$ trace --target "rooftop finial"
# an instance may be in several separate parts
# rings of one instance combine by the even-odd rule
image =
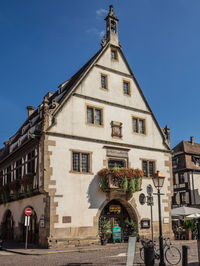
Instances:
[[[115,14],[113,9],[113,5],[110,5],[109,8],[109,12],[106,18],[105,17],[106,25],[106,33],[104,37],[103,36],[102,45],[103,46],[108,42],[109,42],[114,45],[119,46],[120,46],[118,38],[118,19]]]

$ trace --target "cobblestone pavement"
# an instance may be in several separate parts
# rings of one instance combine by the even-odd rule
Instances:
[[[9,251],[0,251],[0,265],[10,265],[23,266],[27,265],[32,266],[40,266],[40,265],[44,266],[48,265],[49,266],[53,265],[64,266],[72,266],[91,265],[95,266],[102,265],[126,265],[126,260],[127,244],[109,244],[105,246],[97,246],[99,245],[84,247],[79,247],[60,249],[52,249],[48,250],[42,249],[32,249],[28,250],[20,249],[13,249]],[[181,242],[176,241],[174,245],[181,250],[182,245],[188,245],[190,248],[188,253],[189,257],[189,265],[194,266],[198,266],[197,250],[197,246],[196,241],[192,241],[188,242],[187,241]],[[134,264],[139,265],[143,265],[139,253],[140,244],[137,242],[136,254]],[[178,265],[182,265],[181,261]],[[157,266],[159,261],[156,261]]]

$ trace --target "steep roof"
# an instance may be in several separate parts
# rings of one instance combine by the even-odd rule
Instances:
[[[200,144],[198,143],[194,143],[192,144],[191,142],[187,141],[183,141],[181,142],[173,148],[174,153],[175,155],[183,152],[186,153],[196,155],[200,155]]]

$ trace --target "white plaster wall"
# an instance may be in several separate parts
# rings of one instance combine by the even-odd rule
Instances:
[[[39,195],[33,197],[22,199],[24,200],[21,200],[10,202],[4,205],[2,203],[0,206],[0,223],[1,223],[7,210],[10,210],[12,214],[14,222],[15,222],[15,226],[18,226],[18,223],[20,223],[24,213],[24,209],[27,207],[32,207],[35,211],[37,216],[38,222],[42,214],[43,216],[44,214],[44,205],[43,198],[44,200],[44,195]]]
[[[56,209],[56,213],[58,216],[58,221],[55,225],[56,228],[76,227],[83,226],[93,226],[93,217],[97,215],[98,210],[105,200],[105,193],[101,192],[99,186],[99,180],[96,174],[103,167],[103,160],[106,160],[106,152],[102,144],[73,140],[57,137],[50,137],[50,140],[56,141],[56,146],[50,146],[48,150],[52,151],[50,167],[51,166],[53,170],[52,180],[56,180],[56,185],[51,187],[56,187],[56,195],[63,195],[63,197],[56,197],[56,201],[58,202],[58,206]],[[156,166],[166,177],[165,183],[162,191],[165,195],[161,199],[167,199],[166,195],[168,192],[167,188],[169,184],[168,180],[169,176],[168,170],[164,165],[164,160],[168,159],[163,153],[159,152],[144,151],[136,149],[131,149],[129,152],[129,159],[132,167],[141,169],[141,162],[140,158],[143,158],[156,160]],[[84,174],[78,174],[70,173],[71,167],[71,149],[78,150],[76,149],[92,152],[92,175]],[[150,217],[150,207],[143,205],[143,206],[139,204],[139,194],[142,192],[146,194],[146,187],[149,183],[153,185],[151,180],[147,178],[143,178],[143,191],[135,193],[133,194],[137,204],[137,210],[142,219]],[[154,221],[158,220],[157,197],[154,196],[155,203],[154,208]],[[72,216],[72,223],[67,224],[62,222],[62,216]],[[169,213],[164,211],[164,207],[168,205],[166,204],[168,203],[162,204],[162,211],[163,217],[169,217]]]
[[[76,97],[72,97],[57,116],[56,124],[50,129],[50,132],[54,132],[78,136],[87,137],[103,140],[124,143],[132,144],[161,149],[165,149],[165,146],[163,144],[163,140],[160,132],[156,126],[150,114],[143,114],[125,109],[103,104],[97,103],[93,101],[86,100]],[[103,109],[104,123],[104,127],[98,127],[91,125],[86,124],[86,104],[94,105]],[[146,119],[147,135],[135,134],[132,131],[132,116],[140,117]],[[123,139],[118,139],[111,137],[111,121],[117,121],[122,122],[122,131]]]
[[[149,111],[133,79],[134,78],[127,77],[105,70],[99,68],[94,66],[90,72],[86,77],[81,83],[76,90],[77,93],[93,97],[114,103],[116,103],[145,111]],[[123,94],[123,79],[124,79],[130,82],[130,87],[131,95],[127,96]],[[107,83],[108,89],[105,90],[101,88],[101,74],[107,75]]]

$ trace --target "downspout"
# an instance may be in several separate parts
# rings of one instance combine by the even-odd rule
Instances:
[[[194,203],[196,206],[196,201],[194,187],[194,180],[193,169],[192,172],[192,185],[193,193]]]

